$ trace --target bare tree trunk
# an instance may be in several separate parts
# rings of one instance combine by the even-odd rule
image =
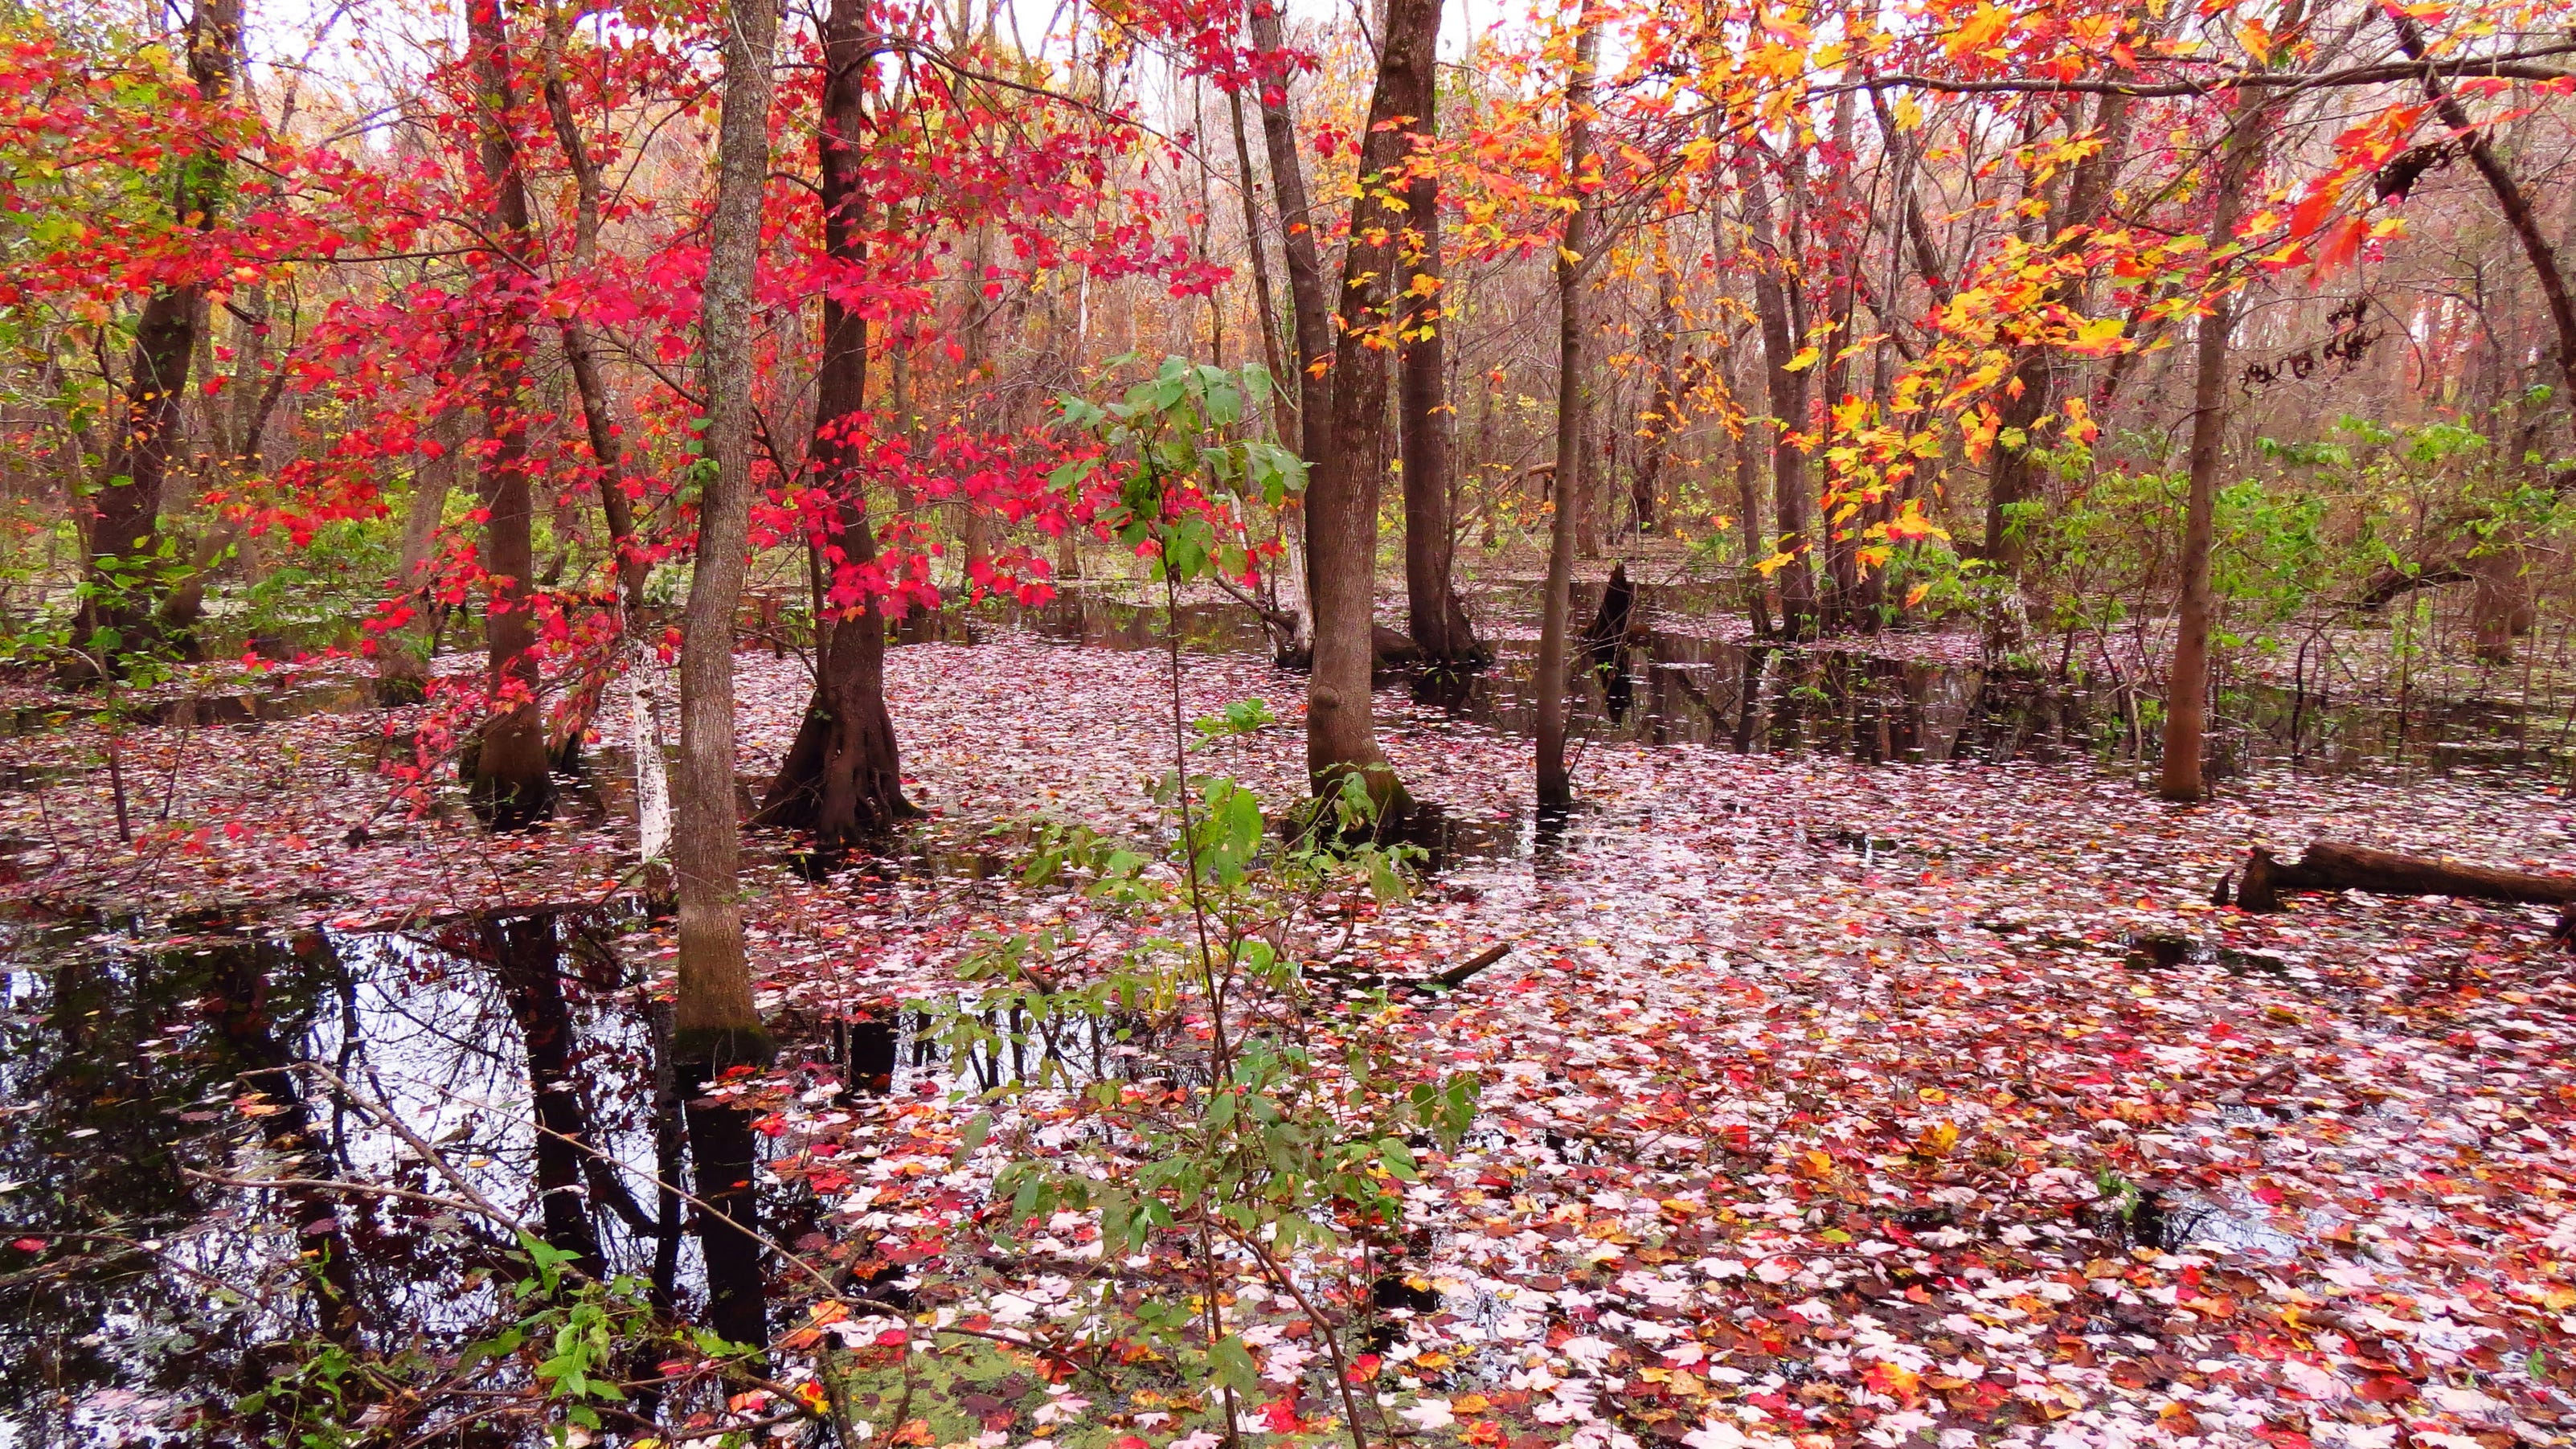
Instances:
[[[811,830],[825,849],[843,847],[921,813],[902,796],[897,740],[882,693],[886,622],[875,598],[864,599],[854,608],[832,609],[828,598],[817,600],[817,615],[830,625],[820,641],[817,684],[796,738],[767,792],[757,824]],[[868,358],[866,318],[825,292],[821,357],[817,372],[817,409],[810,454],[822,484],[836,500],[837,537],[816,541],[825,591],[842,567],[858,568],[875,559],[876,547],[860,473]],[[865,76],[873,57],[864,0],[834,0],[822,35],[826,68],[822,121],[817,140],[826,257],[854,271],[865,262],[866,200],[857,147],[865,127]]]
[[[1767,390],[1773,417],[1774,550],[1789,559],[1779,570],[1783,631],[1795,638],[1812,632],[1815,622],[1815,588],[1812,565],[1813,546],[1805,453],[1789,439],[1808,419],[1807,371],[1790,368],[1799,346],[1786,287],[1795,281],[1780,242],[1758,151],[1749,148],[1737,163],[1746,224],[1763,255],[1754,273],[1756,311],[1764,346]]]
[[[1585,435],[1587,317],[1582,290],[1592,245],[1592,207],[1580,181],[1588,159],[1594,75],[1600,46],[1598,21],[1585,17],[1568,81],[1564,155],[1572,202],[1556,267],[1560,309],[1556,482],[1557,503],[1551,523],[1549,560],[1537,672],[1537,801],[1542,808],[1562,808],[1571,804],[1570,774],[1566,757],[1570,592]]]
[[[1640,536],[1656,531],[1672,435],[1678,424],[1677,374],[1680,343],[1678,283],[1668,258],[1659,254],[1657,258],[1657,297],[1653,385],[1647,418],[1642,421],[1643,444],[1631,486],[1632,515]]]
[[[1331,448],[1332,377],[1328,370],[1335,352],[1332,305],[1326,291],[1290,100],[1283,80],[1263,85],[1260,98],[1266,152],[1279,209],[1291,301],[1299,404],[1301,454],[1311,467]],[[1248,22],[1254,49],[1274,54],[1285,48],[1276,0],[1253,0]]]
[[[1405,195],[1409,254],[1399,276],[1403,300],[1398,398],[1401,470],[1405,502],[1405,553],[1409,629],[1424,657],[1442,663],[1468,663],[1484,657],[1453,580],[1453,528],[1451,515],[1452,417],[1448,406],[1443,336],[1448,324],[1441,297],[1442,251],[1438,185],[1428,154],[1437,130],[1437,100],[1428,60],[1423,63],[1424,94],[1401,102],[1419,105],[1409,136],[1419,166]],[[1436,32],[1439,6],[1419,7]],[[1427,55],[1436,44],[1436,34],[1419,41]]]
[[[717,185],[703,298],[701,375],[707,406],[708,469],[700,503],[696,567],[684,614],[680,685],[681,736],[674,860],[679,902],[678,978],[674,1012],[674,1049],[680,1061],[718,1065],[767,1059],[773,1049],[752,997],[739,902],[732,646],[745,573],[752,468],[752,299],[769,154],[767,131],[778,20],[775,0],[736,0],[728,7]]]
[[[159,525],[168,470],[179,445],[182,408],[206,308],[204,285],[192,282],[154,289],[144,304],[136,329],[120,417],[111,427],[101,485],[75,503],[86,559],[84,595],[77,610],[74,644],[91,657],[65,671],[73,679],[92,679],[114,656],[150,644],[157,599],[166,582]],[[202,98],[221,105],[232,97],[241,22],[240,0],[198,0],[186,30],[188,72]],[[173,214],[183,228],[211,227],[228,189],[228,167],[221,153],[212,151],[182,158],[171,198]]]
[[[2225,281],[2198,322],[2187,508],[2180,560],[2181,584],[2176,643],[2169,674],[2159,794],[2170,801],[2197,801],[2204,797],[2203,765],[2210,635],[2215,606],[2211,575],[2216,485],[2223,463],[2229,335],[2235,312],[2233,289]],[[2208,234],[2216,248],[2233,240],[2247,192],[2257,177],[2279,108],[2275,88],[2244,90],[2225,145]],[[2288,0],[2279,32],[2286,37],[2302,23],[2303,0]]]
[[[1277,383],[1276,426],[1281,443],[1305,456],[1304,412],[1300,400],[1307,374],[1301,366],[1292,372],[1283,361],[1280,333],[1250,151],[1247,142],[1240,89],[1228,93],[1244,220],[1264,362]],[[1284,631],[1274,630],[1274,645],[1281,665],[1311,665],[1313,640],[1301,515],[1298,526],[1281,529],[1282,554],[1270,573],[1280,610],[1293,622]],[[1068,532],[1066,548],[1070,558],[1072,535]]]
[[[1403,792],[1375,739],[1371,692],[1375,656],[1373,606],[1380,472],[1389,378],[1387,332],[1398,324],[1390,307],[1403,219],[1394,192],[1407,145],[1396,118],[1421,116],[1429,103],[1440,0],[1389,0],[1378,74],[1359,160],[1359,179],[1346,254],[1329,414],[1309,412],[1309,443],[1316,423],[1329,415],[1332,442],[1311,465],[1306,501],[1316,651],[1310,677],[1307,745],[1310,780],[1320,795],[1338,789],[1341,777],[1358,770],[1381,806],[1395,805]]]
[[[1313,478],[1335,446],[1332,399],[1335,378],[1331,368],[1335,351],[1332,302],[1327,294],[1285,75],[1263,83],[1259,98],[1266,154],[1279,212],[1292,318],[1298,448]],[[1313,517],[1312,483],[1304,507],[1303,568],[1294,588],[1306,607],[1291,611],[1307,621],[1307,660],[1312,662],[1313,602],[1319,593]],[[1277,0],[1253,0],[1247,18],[1253,48],[1273,55],[1285,48]]]
[[[515,288],[499,314],[483,319],[476,373],[489,439],[481,479],[487,521],[484,566],[489,576],[485,613],[490,711],[478,740],[470,792],[475,808],[497,829],[523,829],[552,814],[552,781],[539,695],[542,684],[535,655],[533,517],[523,402],[530,337],[529,313]],[[513,94],[503,0],[470,0],[467,16],[477,90],[478,162],[495,195],[494,230],[517,265],[528,265],[533,257],[532,223],[515,139]]]
[[[1300,440],[1297,428],[1296,382],[1283,367],[1276,310],[1254,172],[1247,141],[1240,88],[1227,92],[1239,183],[1237,188],[1242,207],[1246,245],[1253,282],[1257,325],[1261,335],[1263,363],[1280,388],[1280,404],[1286,414],[1277,430],[1283,446],[1298,448]]]

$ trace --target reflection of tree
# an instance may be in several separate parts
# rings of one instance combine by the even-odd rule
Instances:
[[[537,1130],[533,1147],[534,1173],[544,1237],[550,1245],[571,1254],[583,1272],[595,1278],[605,1276],[600,1247],[585,1205],[585,1146],[590,1138],[587,1117],[572,1078],[575,1036],[560,974],[562,957],[555,918],[552,914],[484,917],[474,928],[482,956],[492,965],[519,1032]],[[596,1175],[632,1208],[634,1203],[612,1171]],[[649,1232],[649,1220],[637,1227]]]
[[[12,1108],[0,1122],[0,1175],[29,1185],[0,1198],[0,1237],[45,1241],[41,1267],[25,1250],[0,1250],[0,1401],[11,1405],[25,1443],[69,1442],[80,1438],[70,1414],[94,1390],[113,1387],[172,1397],[240,1389],[263,1372],[257,1344],[315,1331],[345,1340],[361,1328],[350,1230],[366,1230],[363,1212],[344,1218],[316,1193],[280,1194],[226,1223],[186,1171],[223,1169],[231,1155],[232,1099],[248,1094],[256,1151],[314,1167],[320,1162],[311,1105],[283,1067],[344,984],[341,964],[319,932],[282,939],[221,933],[185,937],[162,949],[141,951],[120,937],[65,931],[20,936],[15,1008],[0,1023],[0,1080]],[[242,1229],[242,1217],[289,1225],[295,1253],[280,1253]],[[207,1291],[218,1277],[235,1291],[228,1302]]]
[[[495,1329],[504,1285],[525,1274],[507,1232],[475,1213],[442,1209],[454,1173],[525,1216],[587,1271],[652,1273],[663,1307],[677,1296],[682,1211],[672,1190],[649,1212],[619,1159],[651,1155],[665,1184],[679,1177],[681,1111],[615,950],[616,921],[542,911],[397,933],[261,934],[218,920],[146,947],[117,934],[28,933],[12,941],[14,1010],[0,1021],[0,1177],[28,1185],[0,1196],[0,1240],[41,1239],[42,1253],[0,1247],[0,1423],[25,1443],[75,1442],[89,1432],[75,1415],[103,1389],[169,1400],[152,1417],[192,1403],[218,1407],[309,1361],[317,1339],[346,1345],[362,1357],[451,1352]],[[418,1142],[399,1141],[371,1115],[381,1108],[405,1123]],[[280,1179],[322,1184],[271,1188],[227,1185]]]

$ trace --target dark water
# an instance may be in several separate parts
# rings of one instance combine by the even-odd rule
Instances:
[[[483,1340],[510,1318],[502,1287],[528,1272],[511,1230],[464,1204],[478,1196],[599,1280],[629,1275],[675,1323],[703,1323],[737,1342],[766,1342],[779,1295],[811,1291],[744,1223],[777,1244],[813,1244],[823,1210],[809,1189],[761,1179],[767,1144],[752,1115],[677,1082],[662,1046],[668,1025],[640,988],[635,964],[668,928],[635,910],[580,907],[449,918],[386,929],[272,924],[250,917],[0,925],[0,1372],[0,1444],[113,1442],[136,1426],[213,1413],[332,1343],[374,1356]],[[815,1101],[1009,1083],[1188,1071],[1188,1062],[1079,1030],[991,1014],[984,1042],[952,1053],[919,1014],[857,1009],[779,1019],[792,1075]],[[888,883],[958,863],[925,855],[876,862]],[[908,1292],[898,1269],[856,1281],[878,1297]],[[724,1213],[692,1209],[680,1187]]]
[[[460,1339],[486,1331],[502,1306],[495,1284],[525,1270],[507,1231],[486,1217],[427,1200],[478,1194],[586,1263],[634,1275],[683,1308],[706,1295],[705,1263],[669,1193],[678,1142],[653,1019],[622,959],[633,916],[569,909],[358,931],[216,919],[173,922],[147,933],[128,922],[7,927],[5,1017],[0,1017],[0,1433],[16,1444],[69,1443],[110,1436],[123,1416],[162,1420],[176,1407],[238,1397],[264,1380],[294,1343]],[[424,1195],[408,1199],[329,1186],[356,1181]],[[445,1167],[383,1123],[398,1119]]]

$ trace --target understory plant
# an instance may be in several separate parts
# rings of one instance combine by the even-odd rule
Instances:
[[[1192,756],[1275,723],[1259,700],[1192,720],[1182,704],[1178,633],[1169,638],[1171,768],[1156,787],[1165,829],[1154,842],[1125,842],[1075,824],[1041,824],[1021,868],[1025,885],[1060,890],[1079,905],[1056,923],[983,936],[964,967],[965,992],[926,1008],[957,1058],[1009,1050],[1033,1067],[985,1093],[962,1152],[995,1143],[1004,1159],[992,1188],[999,1245],[1034,1236],[1061,1213],[1095,1215],[1103,1263],[1179,1262],[1196,1282],[1194,1295],[1120,1294],[1105,1280],[1089,1330],[1116,1362],[1152,1365],[1187,1386],[1213,1386],[1228,1437],[1264,1384],[1225,1287],[1248,1276],[1309,1323],[1353,1445],[1367,1449],[1355,1318],[1369,1281],[1348,1271],[1353,1248],[1400,1230],[1403,1186],[1418,1179],[1415,1144],[1453,1145],[1473,1121],[1479,1087],[1473,1076],[1426,1074],[1400,1055],[1386,989],[1351,990],[1309,972],[1333,911],[1401,896],[1411,852],[1375,839],[1375,808],[1360,776],[1275,834],[1257,792],[1232,776],[1192,769]],[[1173,606],[1181,585],[1217,570],[1249,574],[1240,523],[1255,500],[1274,510],[1302,479],[1295,457],[1242,431],[1269,378],[1171,359],[1113,404],[1067,400],[1064,417],[1100,445],[1059,475],[1075,491],[1095,468],[1118,471],[1117,505],[1099,524],[1146,555]],[[1088,1081],[1073,1072],[1073,1043],[1107,1044],[1122,1068]]]

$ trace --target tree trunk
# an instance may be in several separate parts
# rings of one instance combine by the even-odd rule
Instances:
[[[1658,254],[1654,372],[1649,414],[1643,421],[1640,458],[1631,483],[1632,512],[1637,533],[1642,536],[1656,531],[1672,434],[1677,428],[1679,351],[1680,345],[1678,284],[1669,259]]]
[[[1330,367],[1335,351],[1331,301],[1327,296],[1285,76],[1262,84],[1260,99],[1266,152],[1279,209],[1292,310],[1301,455],[1312,469],[1332,445]],[[1264,54],[1276,54],[1284,48],[1277,0],[1254,0],[1248,16],[1253,48]]]
[[[1600,47],[1598,22],[1585,18],[1568,80],[1564,154],[1572,205],[1558,254],[1556,271],[1560,308],[1556,489],[1537,673],[1537,803],[1544,809],[1563,809],[1573,802],[1566,753],[1570,592],[1585,436],[1587,319],[1582,289],[1592,244],[1592,207],[1581,182],[1588,159],[1594,74]]]
[[[739,902],[732,649],[745,572],[752,468],[752,295],[769,158],[767,131],[778,17],[775,0],[735,0],[728,8],[716,195],[702,305],[700,374],[707,405],[707,472],[699,507],[696,567],[684,614],[680,683],[680,766],[674,783],[677,820],[674,857],[680,911],[673,1049],[682,1062],[716,1066],[767,1059],[773,1049],[752,997]],[[708,1164],[700,1153],[701,1186]]]
[[[1769,543],[1764,532],[1759,449],[1753,426],[1748,419],[1733,441],[1734,471],[1740,513],[1741,562],[1744,567],[1748,609],[1755,638],[1767,638],[1774,632],[1769,605],[1769,582],[1757,566],[1769,556]]]
[[[533,508],[526,452],[528,419],[522,407],[530,332],[525,293],[514,274],[497,287],[504,298],[483,322],[475,374],[489,438],[480,479],[487,520],[483,564],[487,572],[485,627],[489,660],[488,713],[475,753],[470,795],[477,812],[498,830],[524,829],[552,814],[552,783],[539,694],[542,683],[535,654]],[[502,0],[470,0],[467,16],[477,90],[478,162],[495,198],[494,233],[512,261],[493,264],[513,272],[533,259],[532,226],[513,126],[515,109]]]
[[[396,591],[408,597],[416,617],[424,622],[389,631],[379,642],[377,692],[385,703],[412,703],[424,698],[434,637],[426,622],[435,616],[430,565],[446,503],[461,463],[466,440],[464,410],[449,406],[431,423],[430,442],[436,454],[424,454],[414,471],[411,495],[407,501],[397,572],[393,581]]]
[[[1454,544],[1450,502],[1452,463],[1452,415],[1447,405],[1443,334],[1448,326],[1441,297],[1442,247],[1437,179],[1428,153],[1436,136],[1437,100],[1427,61],[1423,66],[1425,84],[1409,139],[1418,167],[1406,195],[1409,253],[1399,278],[1404,309],[1398,389],[1401,472],[1405,503],[1405,553],[1409,627],[1413,641],[1427,659],[1443,663],[1470,663],[1484,657],[1452,577]],[[1436,28],[1439,6],[1418,7]],[[1436,36],[1421,42],[1427,51]]]
[[[1763,255],[1754,273],[1756,312],[1763,341],[1766,383],[1773,429],[1774,554],[1789,557],[1778,573],[1782,608],[1781,629],[1793,638],[1813,633],[1816,603],[1805,453],[1790,438],[1808,422],[1807,370],[1790,368],[1799,345],[1786,286],[1796,283],[1770,204],[1759,151],[1749,148],[1736,164],[1746,224]]]
[[[829,624],[820,642],[816,688],[792,746],[767,792],[757,824],[811,831],[826,850],[844,847],[921,813],[902,796],[897,742],[882,692],[886,621],[873,596],[835,610],[830,598],[843,571],[864,568],[877,554],[861,477],[868,342],[865,316],[825,293],[821,357],[816,374],[817,406],[810,456],[821,485],[835,501],[834,536],[815,539],[826,598],[817,599],[818,616]],[[865,129],[865,78],[874,56],[863,0],[834,0],[822,35],[827,69],[817,150],[826,257],[854,273],[864,265],[867,203],[858,148]]]
[[[1278,385],[1281,415],[1276,430],[1282,445],[1296,450],[1300,445],[1296,398],[1297,384],[1282,364],[1279,330],[1266,247],[1261,228],[1259,200],[1247,139],[1241,92],[1239,88],[1226,92],[1239,179],[1238,190],[1243,214],[1246,245],[1253,282],[1257,326],[1261,337],[1263,363]]]
[[[1331,442],[1311,464],[1306,504],[1316,648],[1309,686],[1308,757],[1310,780],[1320,795],[1338,789],[1341,777],[1355,770],[1367,775],[1371,794],[1383,808],[1397,803],[1402,789],[1375,740],[1371,692],[1375,656],[1372,619],[1381,455],[1386,414],[1391,292],[1404,220],[1394,196],[1407,146],[1397,118],[1422,116],[1429,104],[1440,0],[1389,0],[1383,48],[1362,149],[1345,260],[1330,410]],[[1309,412],[1309,443],[1316,423],[1327,414]]]
[[[2180,559],[2181,584],[2176,643],[2167,684],[2167,703],[2159,793],[2164,799],[2188,802],[2204,798],[2203,761],[2211,625],[2215,609],[2211,575],[2216,487],[2223,460],[2229,334],[2234,318],[2233,287],[2220,279],[2220,291],[2199,320],[2187,507]],[[2247,89],[2234,114],[2217,181],[2209,235],[2213,250],[2232,245],[2247,192],[2259,174],[2270,129],[2279,112],[2277,88]],[[2286,36],[2300,25],[2304,0],[2289,0],[2279,33]]]
[[[178,448],[183,403],[206,309],[205,288],[194,282],[154,289],[142,309],[131,352],[122,416],[112,428],[100,487],[75,503],[87,565],[73,643],[89,657],[65,672],[74,679],[90,679],[114,668],[112,657],[151,645],[157,597],[167,583],[158,523],[170,464]],[[241,23],[240,0],[198,0],[186,32],[188,71],[200,95],[210,104],[222,105],[231,99]],[[228,187],[228,165],[219,151],[184,157],[171,198],[173,214],[182,228],[211,228]]]
[[[263,466],[263,440],[267,423],[283,393],[287,370],[270,367],[268,286],[263,282],[236,294],[233,371],[222,399],[205,402],[207,476],[233,485],[257,476]],[[157,626],[183,656],[195,661],[204,657],[196,629],[204,613],[204,598],[216,568],[239,546],[247,530],[239,514],[209,517],[194,544],[189,560],[157,607]],[[214,371],[210,320],[201,313],[196,344],[204,356],[199,365],[210,377]]]

